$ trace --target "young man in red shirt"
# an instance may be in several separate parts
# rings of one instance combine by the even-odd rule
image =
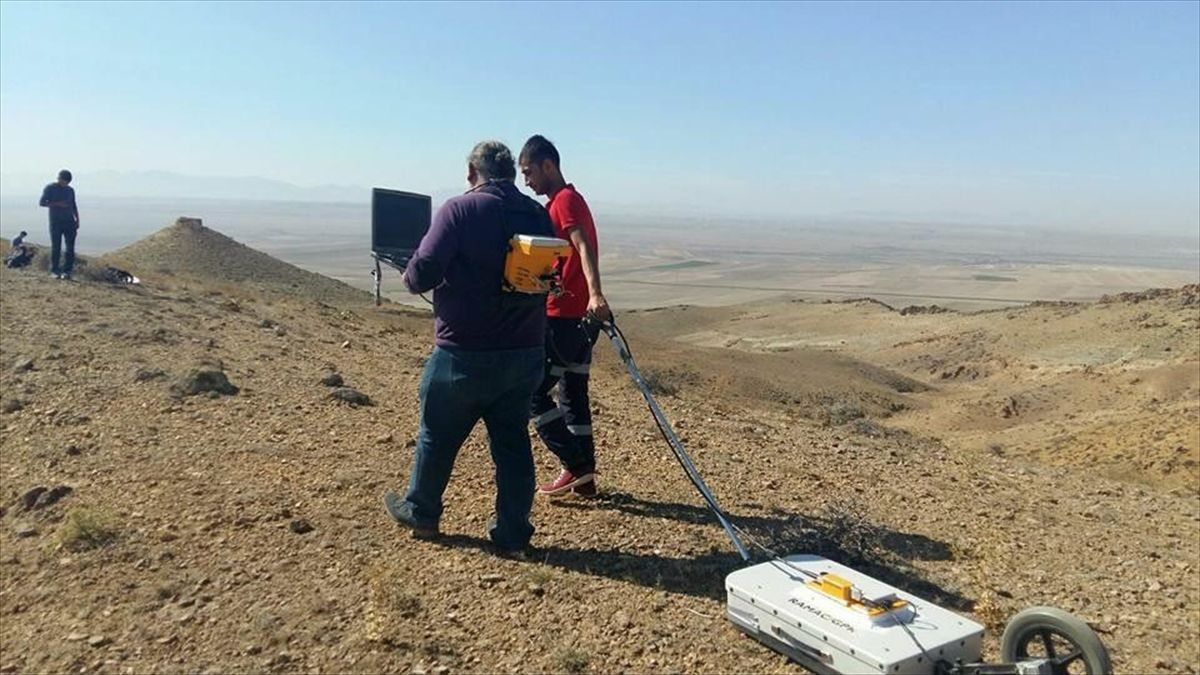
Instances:
[[[581,496],[593,496],[597,493],[595,478],[595,457],[588,386],[592,349],[598,335],[597,328],[583,321],[589,315],[604,321],[611,320],[612,314],[601,288],[596,230],[591,213],[583,197],[562,176],[558,151],[552,143],[541,135],[535,135],[526,142],[519,156],[519,165],[528,187],[549,200],[546,206],[558,237],[570,241],[573,249],[562,268],[562,294],[547,299],[546,375],[533,397],[532,416],[539,436],[562,463],[563,469],[557,479],[538,488],[541,494],[558,495],[572,492]],[[556,389],[558,402],[551,397],[551,391]]]

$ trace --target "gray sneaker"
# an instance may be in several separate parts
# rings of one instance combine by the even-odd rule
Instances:
[[[387,511],[392,518],[400,524],[410,529],[414,538],[427,540],[437,538],[440,534],[436,523],[431,525],[417,521],[412,514],[410,505],[394,491],[388,491],[384,497],[384,504]]]

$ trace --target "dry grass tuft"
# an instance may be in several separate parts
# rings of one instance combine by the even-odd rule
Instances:
[[[112,518],[105,514],[85,508],[75,508],[68,513],[57,531],[58,542],[67,549],[74,551],[82,551],[102,547],[116,540],[120,531],[118,526]]]

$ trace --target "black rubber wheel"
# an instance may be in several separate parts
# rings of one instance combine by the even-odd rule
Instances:
[[[1051,659],[1054,671],[1057,675],[1107,675],[1113,673],[1109,655],[1098,635],[1082,620],[1060,609],[1049,607],[1033,607],[1018,613],[1007,624],[1001,640],[1001,658],[1006,664],[1032,659]]]

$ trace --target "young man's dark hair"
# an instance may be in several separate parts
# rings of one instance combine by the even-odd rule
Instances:
[[[523,147],[519,157],[520,163],[524,164],[528,163],[540,165],[544,160],[549,160],[556,166],[560,166],[560,156],[553,143],[541,135],[534,135],[527,140]]]
[[[63,181],[67,183],[71,182],[73,178],[72,174],[69,170],[63,169],[58,174],[58,180]]]

